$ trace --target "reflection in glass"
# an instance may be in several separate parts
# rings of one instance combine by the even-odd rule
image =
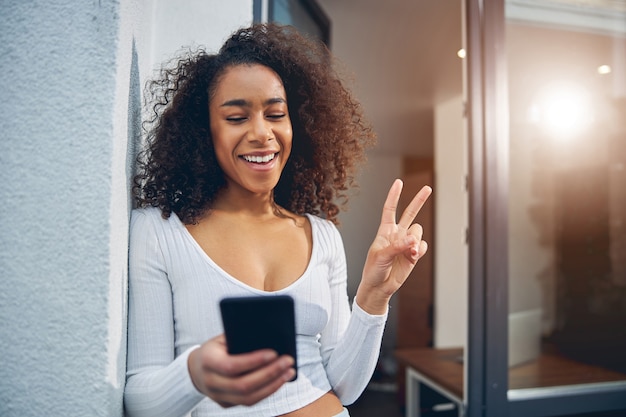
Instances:
[[[626,2],[557,0],[533,1],[512,0],[506,2],[510,113],[509,292],[510,296],[509,341],[510,389],[582,384],[626,380]]]
[[[319,6],[315,0],[270,0],[268,3],[268,15],[269,20],[283,24],[292,25],[302,32],[310,35],[322,41],[328,45],[330,41],[330,20]]]

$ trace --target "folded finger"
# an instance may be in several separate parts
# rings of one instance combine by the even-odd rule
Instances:
[[[293,373],[288,373],[272,381],[258,390],[244,394],[233,392],[226,392],[216,393],[211,397],[221,405],[225,407],[240,405],[251,406],[269,396],[278,390],[284,383],[292,378]]]
[[[286,357],[282,357],[268,365],[240,376],[234,377],[229,377],[215,373],[206,373],[204,382],[215,398],[224,403],[250,405],[269,395],[275,391],[287,381],[293,377],[294,371],[292,367],[293,363],[293,359]]]
[[[202,368],[206,371],[213,372],[228,377],[234,377],[252,371],[270,363],[276,359],[277,355],[275,351],[269,349],[265,349],[243,354],[229,355],[226,350],[226,345],[218,342],[220,346],[214,345],[209,348],[210,350],[203,352],[201,363]]]
[[[407,231],[407,235],[411,235],[415,237],[418,243],[421,239],[422,241],[423,233],[423,227],[418,223],[413,223],[409,228]]]

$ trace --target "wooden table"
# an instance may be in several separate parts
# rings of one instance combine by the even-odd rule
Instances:
[[[448,398],[457,405],[459,417],[464,416],[465,410],[463,399],[464,384],[463,348],[442,349],[420,348],[418,349],[400,349],[396,351],[396,356],[399,362],[407,366],[406,379],[406,395],[407,417],[420,417],[419,385],[424,384]],[[626,381],[626,375],[614,371],[578,362],[553,354],[542,353],[537,360],[510,368],[509,375],[509,390],[519,389],[549,387],[615,381]]]

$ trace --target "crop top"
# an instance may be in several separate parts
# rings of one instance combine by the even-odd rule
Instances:
[[[302,408],[332,389],[345,406],[354,402],[366,387],[376,366],[387,315],[369,315],[354,302],[351,311],[347,294],[345,251],[339,232],[332,222],[307,214],[312,230],[312,249],[310,261],[304,273],[286,288],[273,292],[266,292],[249,286],[229,275],[206,254],[175,214],[164,220],[159,209],[153,207],[133,210],[130,229],[128,338],[126,383],[124,395],[127,416],[221,416],[275,416]],[[218,302],[226,296],[267,295],[287,294],[294,298],[295,304],[298,376],[295,381],[285,383],[278,391],[254,405],[224,408],[198,391],[193,384],[188,371],[187,360],[189,353],[207,340],[223,333]]]

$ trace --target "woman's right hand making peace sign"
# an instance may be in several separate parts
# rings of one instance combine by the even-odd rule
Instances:
[[[421,225],[413,222],[415,218],[432,192],[430,186],[424,186],[415,196],[402,214],[399,220],[396,224],[396,211],[403,184],[401,180],[396,179],[391,187],[384,204],[380,225],[375,238],[369,249],[363,271],[361,282],[357,291],[356,298],[358,305],[369,314],[378,315],[385,313],[391,296],[402,286],[417,262],[427,251],[428,245],[422,238],[423,231]]]

